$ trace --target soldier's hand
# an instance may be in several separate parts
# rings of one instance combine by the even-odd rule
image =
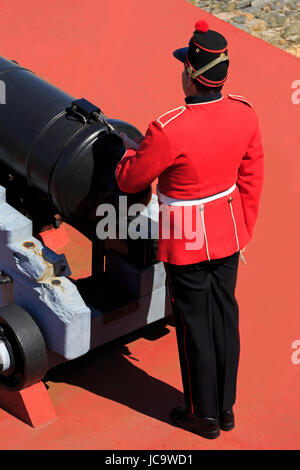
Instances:
[[[134,140],[128,137],[126,133],[122,132],[120,132],[120,135],[123,140],[124,144],[127,150],[129,148],[136,149],[138,148],[143,139],[143,137],[141,136]]]
[[[244,247],[244,248],[240,250],[240,258],[243,263],[246,264],[246,261],[243,255],[243,254],[246,249],[246,247]]]
[[[137,137],[134,139],[135,142],[140,146],[143,141],[145,137],[142,135]]]

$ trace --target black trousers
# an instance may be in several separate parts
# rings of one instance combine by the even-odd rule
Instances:
[[[168,263],[164,263],[170,290],[177,340],[185,403],[192,413],[202,417],[216,417],[222,412],[231,408],[235,402],[237,376],[240,350],[239,329],[239,308],[235,295],[235,291],[239,259],[239,251],[227,257],[188,265],[175,265]]]

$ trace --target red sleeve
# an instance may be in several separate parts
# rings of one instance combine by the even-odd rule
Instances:
[[[118,185],[121,190],[128,193],[133,193],[141,191],[145,189],[167,168],[172,164],[176,157],[176,155],[170,144],[169,139],[162,127],[157,121],[153,121],[149,126],[144,139],[138,150],[128,149],[118,164],[115,173]]]
[[[246,153],[242,160],[241,164],[239,168],[237,184],[240,192],[243,208],[246,225],[248,231],[251,237],[253,236],[253,232],[258,213],[261,192],[262,190],[264,175],[264,155],[260,131],[258,122],[256,118],[256,127]]]

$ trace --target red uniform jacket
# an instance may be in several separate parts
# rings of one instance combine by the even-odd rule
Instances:
[[[188,230],[178,240],[172,231],[178,220],[174,214],[170,216],[171,223],[170,240],[162,236],[162,222],[160,213],[160,233],[157,260],[182,265],[228,256],[243,248],[252,237],[255,223],[257,218],[260,198],[263,182],[263,151],[258,121],[251,104],[245,98],[234,95],[223,96],[219,93],[209,96],[196,96],[186,98],[186,104],[168,112],[149,124],[145,138],[138,150],[128,149],[116,168],[117,183],[122,191],[132,193],[143,190],[158,177],[159,192],[168,200],[189,205],[192,200],[188,215],[181,215],[181,221],[189,219],[191,230],[198,230],[200,242],[191,249],[186,249],[191,237]],[[217,199],[197,204],[197,200],[231,189],[235,183],[235,190]],[[185,205],[171,208],[175,211],[187,210]]]

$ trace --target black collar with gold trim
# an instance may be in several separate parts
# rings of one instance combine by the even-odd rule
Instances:
[[[194,95],[186,97],[185,100],[186,104],[191,104],[202,103],[220,100],[222,97],[222,95],[220,91],[217,92],[209,95]]]

